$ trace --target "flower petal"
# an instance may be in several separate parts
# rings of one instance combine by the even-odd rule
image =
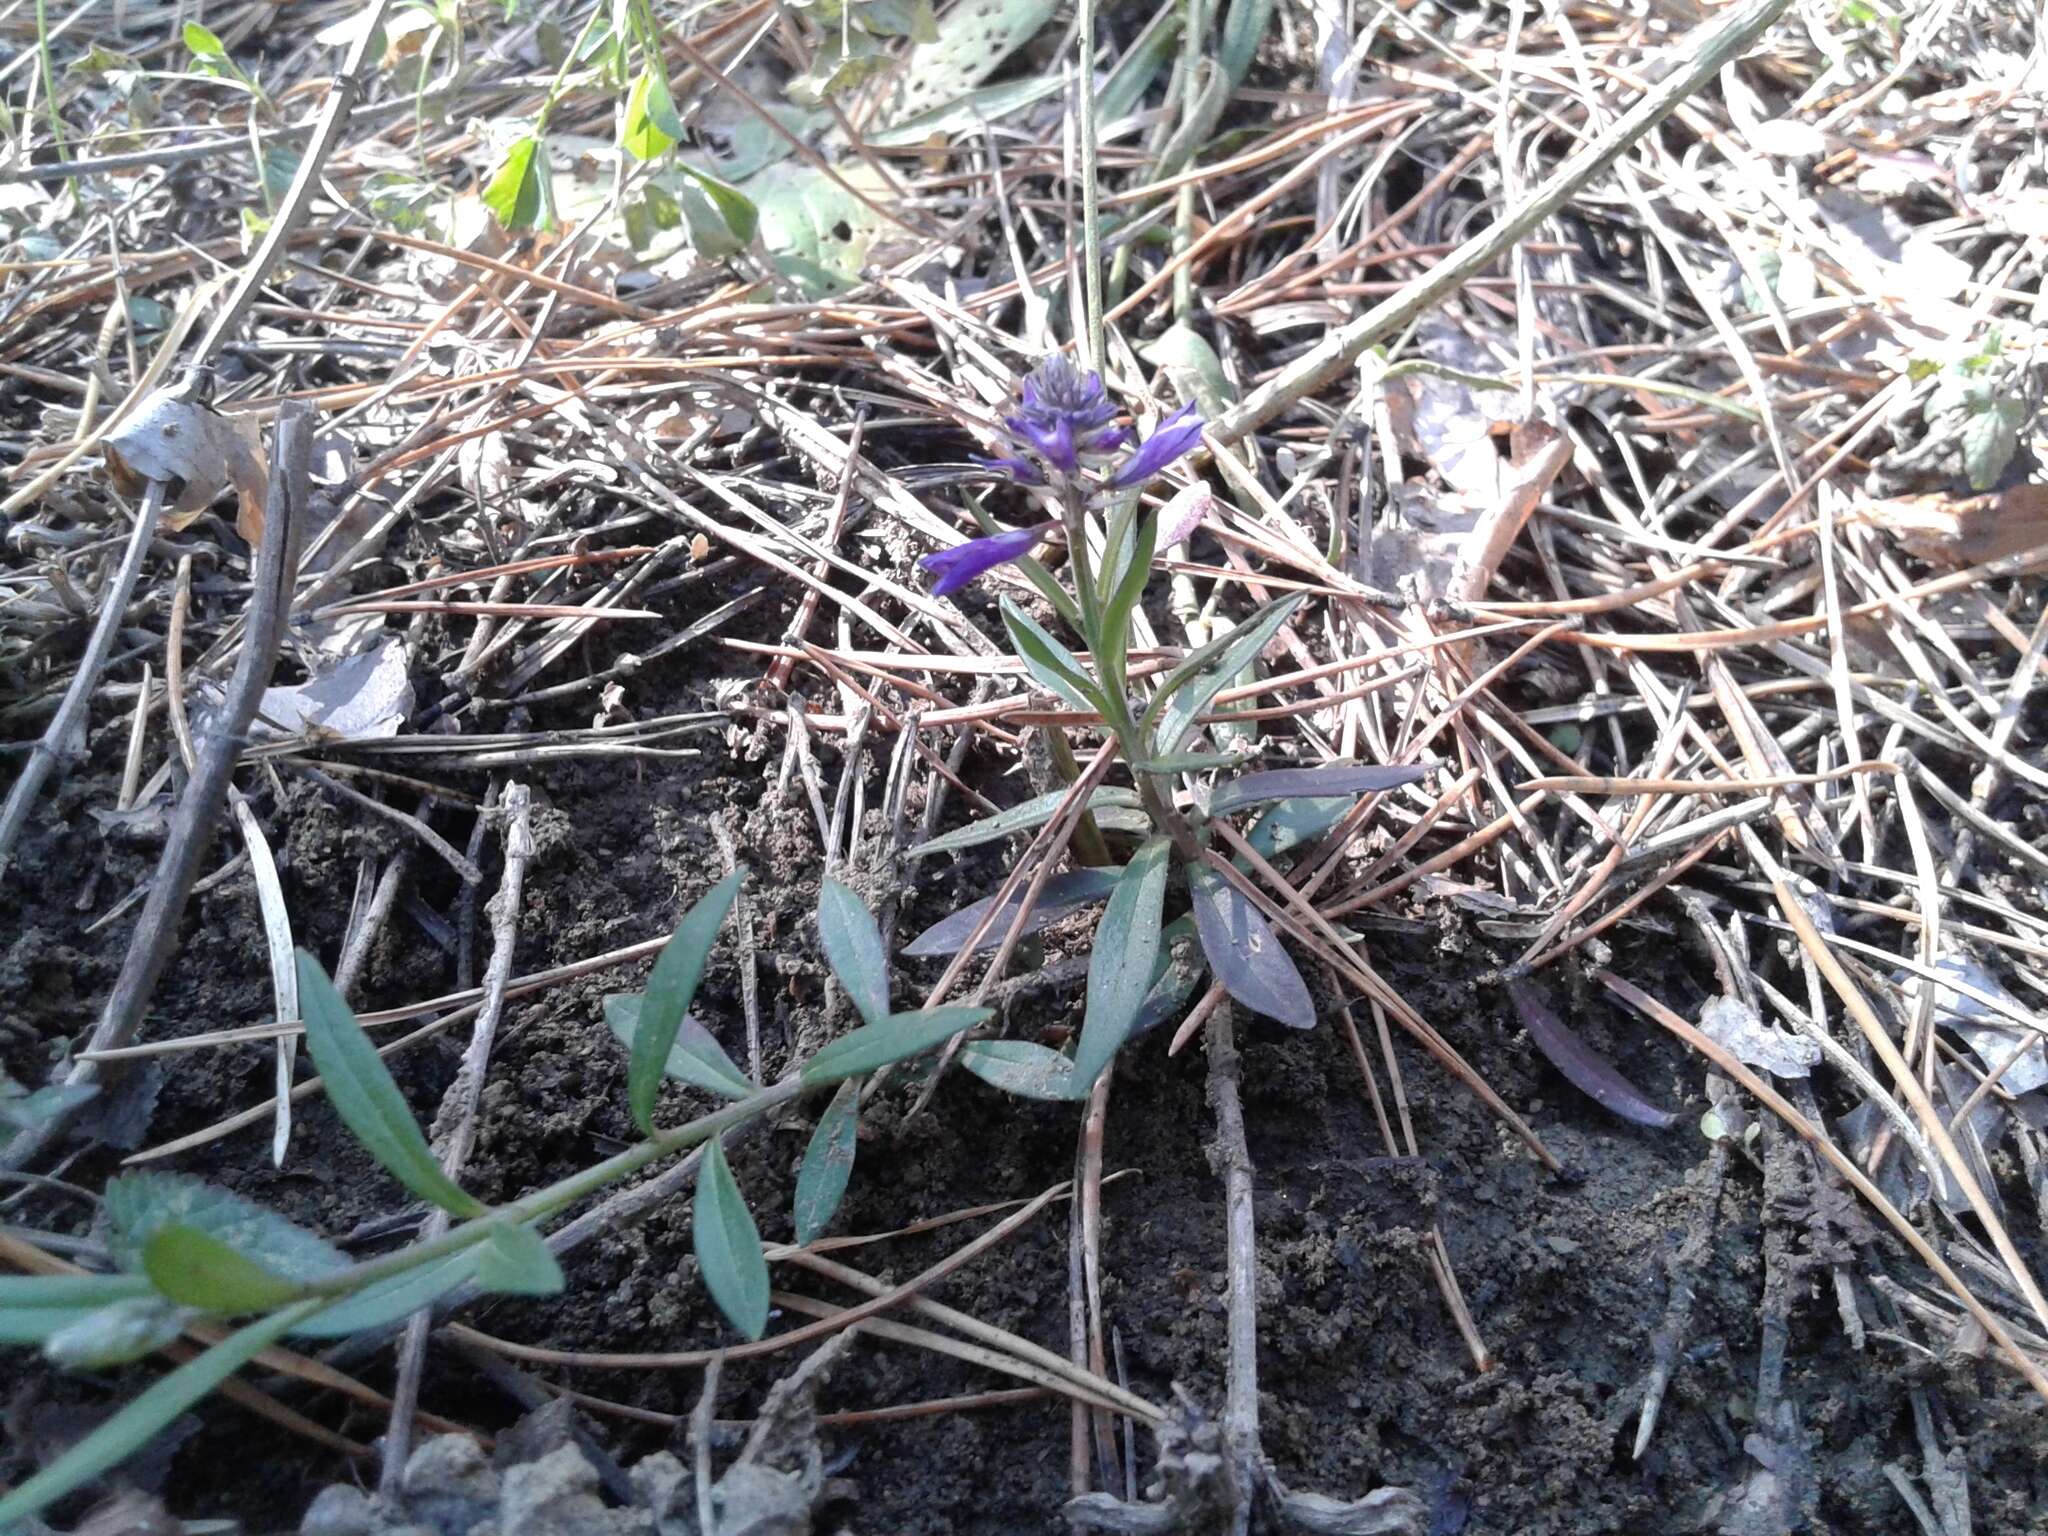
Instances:
[[[1198,445],[1205,425],[1196,402],[1190,402],[1164,421],[1112,477],[1108,483],[1112,488],[1125,488],[1143,483]]]
[[[997,565],[1016,560],[1029,553],[1054,525],[1049,523],[969,540],[950,549],[933,552],[922,557],[918,564],[937,575],[931,590],[934,596],[944,596],[961,589]]]
[[[1183,489],[1170,499],[1160,514],[1160,535],[1157,546],[1163,549],[1186,542],[1212,511],[1214,502],[1213,493],[1207,485],[1199,482]]]

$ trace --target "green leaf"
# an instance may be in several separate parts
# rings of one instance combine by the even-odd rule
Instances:
[[[19,1485],[0,1502],[0,1530],[7,1530],[113,1467],[139,1449],[176,1418],[284,1334],[311,1304],[302,1304],[253,1322],[149,1387],[48,1466]]]
[[[1265,860],[1276,860],[1298,848],[1317,842],[1357,803],[1352,797],[1314,797],[1282,801],[1258,820],[1246,840]]]
[[[1001,615],[1014,647],[1029,672],[1040,685],[1081,710],[1105,715],[1109,713],[1103,693],[1068,650],[1005,597],[1001,604]]]
[[[202,1230],[189,1225],[171,1224],[160,1227],[147,1238],[142,1255],[143,1268],[160,1294],[177,1303],[216,1313],[267,1312],[299,1297],[300,1285],[275,1273]]]
[[[1171,848],[1170,840],[1156,836],[1140,847],[1125,868],[1097,930],[1089,969],[1085,1015],[1072,1069],[1075,1096],[1085,1094],[1130,1033],[1152,981],[1161,940],[1162,912]]]
[[[821,940],[831,968],[863,1019],[870,1024],[884,1022],[890,1015],[888,967],[881,936],[874,919],[856,893],[837,880],[826,878],[821,885],[818,918]]]
[[[901,121],[888,128],[864,135],[870,147],[894,148],[919,146],[934,138],[977,129],[1062,91],[1065,82],[1059,75],[1048,73],[974,90],[944,104]]]
[[[747,178],[747,192],[759,214],[759,237],[779,273],[807,298],[824,298],[844,291],[858,282],[878,238],[891,227],[885,215],[875,211],[895,200],[897,194],[863,163],[855,159],[838,165],[830,175],[816,165],[778,162]]]
[[[800,1076],[804,1083],[816,1086],[868,1072],[894,1061],[922,1053],[990,1017],[992,1010],[982,1007],[947,1005],[929,1010],[896,1014],[883,1022],[858,1028],[821,1049],[803,1066]]]
[[[851,1078],[841,1083],[811,1136],[798,1176],[793,1207],[795,1239],[799,1245],[808,1245],[827,1229],[841,1202],[857,1155],[860,1080]]]
[[[685,1013],[663,1069],[668,1077],[728,1098],[743,1099],[758,1091],[709,1030],[693,1015]],[[643,994],[606,995],[603,1006],[606,1023],[615,1035],[631,1051],[639,1033]]]
[[[1028,936],[1082,906],[1106,899],[1115,886],[1115,870],[1086,868],[1051,876],[1041,888],[1020,936]],[[931,926],[902,948],[902,955],[915,957],[952,956],[960,952],[997,900],[993,895],[969,904]],[[1000,947],[1025,897],[1026,886],[1020,883],[974,948],[978,954]]]
[[[83,1315],[42,1338],[44,1358],[63,1369],[80,1371],[105,1369],[139,1360],[173,1342],[182,1334],[187,1313],[157,1295],[124,1299]]]
[[[1962,462],[1972,490],[1979,492],[1990,491],[2017,452],[2020,434],[2029,416],[2028,403],[2015,392],[1989,387],[1972,401],[1973,408],[1962,424],[1961,442]]]
[[[973,5],[953,5],[937,23],[937,39],[913,48],[879,117],[882,125],[893,125],[955,100],[987,79],[1009,56],[1036,36],[1057,10],[1057,0],[983,0]]]
[[[485,1207],[451,1180],[438,1164],[382,1058],[315,958],[302,950],[297,953],[297,977],[306,1044],[337,1113],[370,1154],[411,1192],[463,1219],[483,1214]]]
[[[1426,778],[1438,765],[1433,762],[1407,765],[1373,765],[1331,764],[1313,768],[1277,770],[1248,774],[1214,789],[1207,814],[1217,817],[1255,804],[1300,797],[1323,798],[1385,792]]]
[[[636,159],[644,161],[657,158],[673,146],[681,136],[682,128],[664,71],[658,63],[650,62],[636,79],[629,94],[621,127],[620,146]]]
[[[1242,81],[1250,68],[1261,40],[1268,29],[1275,7],[1274,0],[1232,0],[1224,17],[1219,61],[1230,83],[1234,86]]]
[[[1245,754],[1221,754],[1204,751],[1189,751],[1162,757],[1141,760],[1132,765],[1134,771],[1154,774],[1195,773],[1228,769],[1248,760]]]
[[[1051,819],[1067,796],[1067,790],[1057,790],[1038,796],[959,829],[940,835],[910,849],[908,856],[913,859],[941,853],[950,853],[1038,827]],[[1088,798],[1089,811],[1099,811],[1111,808],[1136,809],[1142,804],[1135,790],[1107,787],[1095,789]]]
[[[1096,90],[1096,108],[1099,122],[1112,123],[1136,110],[1159,72],[1169,64],[1182,29],[1183,7],[1174,0],[1166,1]]]
[[[659,1088],[683,1019],[699,985],[707,958],[748,870],[743,865],[724,878],[687,912],[658,958],[641,1001],[638,1026],[632,1038],[628,1077],[629,1101],[634,1120],[646,1134],[653,1134],[653,1115]]]
[[[183,40],[188,50],[195,58],[211,60],[223,60],[227,58],[227,51],[218,36],[205,26],[195,21],[187,21],[183,28]]]
[[[1177,753],[1188,730],[1228,682],[1253,661],[1301,603],[1303,594],[1293,594],[1272,604],[1244,626],[1218,637],[1191,654],[1170,673],[1149,705],[1141,725],[1148,728],[1159,721],[1153,749],[1158,756]]]
[[[373,1283],[293,1326],[293,1336],[309,1338],[336,1338],[386,1326],[411,1315],[475,1276],[480,1257],[480,1244]]]
[[[711,202],[723,220],[727,230],[741,248],[752,242],[759,226],[759,210],[750,198],[730,183],[697,167],[679,163],[674,169],[695,184]]]
[[[149,1298],[154,1294],[146,1278],[138,1275],[73,1275],[0,1276],[0,1345],[39,1343],[52,1334],[116,1303]]]
[[[961,1066],[998,1089],[1020,1097],[1045,1100],[1066,1100],[1074,1097],[1074,1061],[1064,1054],[1033,1042],[1008,1040],[969,1042],[959,1054]]]
[[[1168,926],[1162,935],[1162,952],[1149,988],[1135,1020],[1129,1038],[1137,1037],[1179,1016],[1198,986],[1208,975],[1208,966],[1195,937],[1191,915],[1185,915]]]
[[[0,1148],[4,1148],[19,1131],[32,1129],[66,1115],[98,1095],[99,1087],[93,1084],[50,1084],[31,1092],[7,1091],[17,1088],[11,1081],[0,1082]]]
[[[758,1231],[726,1160],[721,1141],[715,1139],[709,1143],[698,1179],[693,1216],[694,1246],[705,1286],[727,1320],[750,1340],[759,1339],[765,1329],[769,1305],[769,1272]]]
[[[303,1282],[331,1275],[349,1266],[346,1256],[326,1241],[267,1208],[190,1175],[146,1172],[121,1175],[109,1181],[103,1193],[103,1207],[108,1221],[107,1246],[117,1265],[130,1273],[145,1272],[148,1243],[159,1232],[174,1225],[191,1228],[288,1280]]]
[[[543,227],[550,221],[546,160],[541,140],[533,134],[525,134],[511,144],[481,194],[484,203],[507,229]]]
[[[1126,666],[1131,618],[1149,582],[1159,529],[1157,515],[1143,515],[1139,520],[1128,562],[1105,608],[1102,616],[1103,654],[1099,660],[1106,693],[1122,694],[1126,686]]]
[[[489,1293],[535,1296],[555,1295],[565,1288],[565,1277],[556,1259],[534,1227],[522,1225],[498,1225],[478,1246],[474,1275],[480,1288]]]
[[[1317,1021],[1313,1000],[1302,975],[1266,918],[1243,893],[1205,864],[1188,868],[1192,909],[1203,953],[1230,996],[1244,1007],[1296,1029],[1311,1029]]]

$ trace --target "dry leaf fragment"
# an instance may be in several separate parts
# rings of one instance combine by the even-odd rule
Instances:
[[[149,480],[165,480],[171,498],[164,521],[174,530],[188,525],[230,485],[238,494],[237,532],[252,544],[260,540],[268,474],[258,421],[252,417],[227,418],[210,408],[197,381],[187,380],[149,394],[106,440],[104,450],[109,479],[124,496],[140,496]]]
[[[2048,485],[2020,485],[2000,492],[1963,497],[1942,493],[1901,497],[1869,502],[1853,511],[1846,520],[1889,531],[1912,555],[1939,564],[1961,567],[2023,553],[2048,545]]]

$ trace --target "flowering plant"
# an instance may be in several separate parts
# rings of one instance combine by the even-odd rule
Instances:
[[[1261,858],[1279,858],[1331,827],[1359,795],[1421,778],[1422,767],[1338,766],[1213,778],[1244,760],[1193,745],[1222,689],[1248,669],[1301,601],[1285,597],[1187,655],[1144,697],[1135,697],[1128,667],[1132,626],[1159,548],[1186,542],[1213,504],[1206,487],[1190,485],[1155,513],[1140,505],[1148,484],[1200,445],[1204,423],[1193,402],[1168,416],[1142,440],[1120,424],[1100,378],[1056,354],[1024,380],[998,452],[979,461],[1048,502],[1050,517],[1026,526],[999,531],[923,557],[935,595],[955,594],[1001,565],[1034,561],[1034,551],[1056,537],[1066,543],[1069,587],[1031,566],[1033,582],[1083,643],[1086,661],[1006,597],[1001,617],[1022,666],[1037,684],[1099,721],[1134,782],[1129,790],[1107,784],[1087,791],[1084,815],[1143,837],[1120,869],[1085,868],[1040,882],[1034,909],[1000,895],[956,912],[911,943],[907,954],[955,954],[963,947],[991,948],[1072,908],[1107,899],[1091,963],[1083,1028],[1073,1055],[1009,1041],[999,1059],[966,1063],[1002,1085],[1059,1097],[1083,1095],[1121,1045],[1177,1008],[1204,974],[1245,1007],[1299,1028],[1315,1024],[1309,988],[1241,878],[1246,860],[1226,861],[1210,845],[1215,818],[1243,809],[1262,811],[1249,843]],[[1056,792],[924,845],[922,853],[946,851],[1044,824],[1074,805],[1066,792]],[[1169,924],[1164,910],[1176,872],[1187,893],[1189,912]]]

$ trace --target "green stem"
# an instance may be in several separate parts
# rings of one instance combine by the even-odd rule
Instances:
[[[799,1097],[810,1086],[794,1077],[717,1111],[644,1140],[553,1185],[496,1208],[437,1237],[308,1283],[301,1294],[307,1298],[344,1296],[477,1244],[498,1228],[538,1221],[664,1158],[686,1150]]]
[[[1096,28],[1096,0],[1078,0],[1079,55],[1078,104],[1083,206],[1084,288],[1090,364],[1097,371],[1104,370],[1106,361],[1103,313],[1097,132],[1093,68]]]

